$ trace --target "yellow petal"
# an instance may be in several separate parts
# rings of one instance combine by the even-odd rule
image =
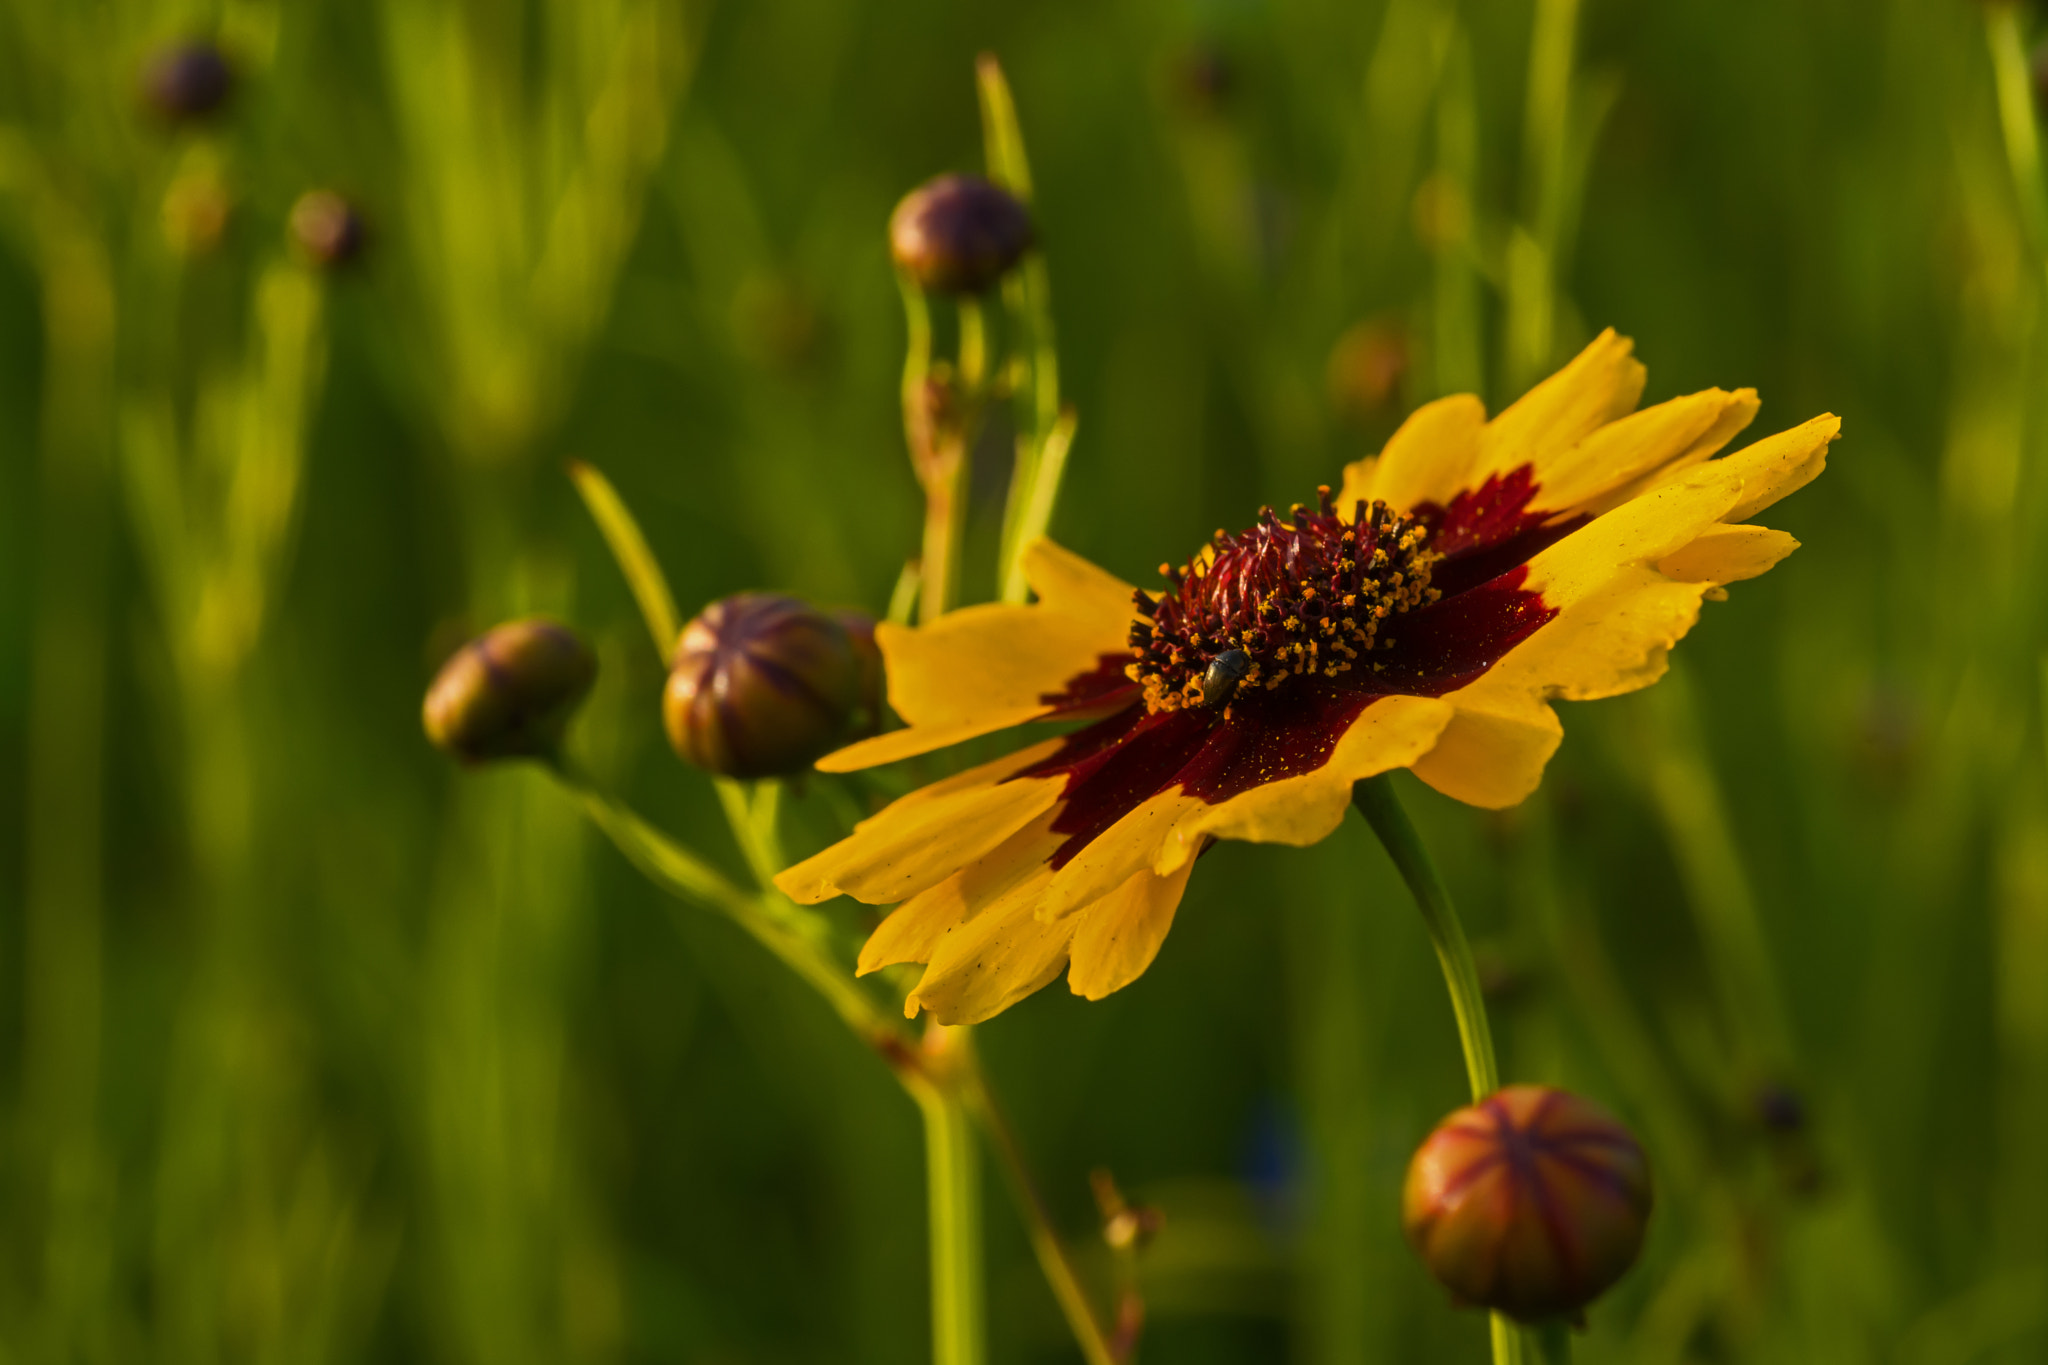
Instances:
[[[815,766],[823,772],[852,772],[921,755],[1039,718],[1047,710],[1041,702],[1030,705],[984,711],[970,720],[938,725],[913,725],[856,742],[819,759]]]
[[[1560,612],[1475,682],[1442,698],[1458,711],[1434,749],[1414,767],[1418,777],[1461,801],[1494,808],[1514,804],[1533,791],[1562,733],[1549,699],[1590,700],[1631,691],[1656,681],[1668,667],[1668,651],[1696,622],[1702,599],[1720,584],[1763,571],[1792,548],[1791,538],[1764,528],[1728,527],[1721,522],[1767,505],[1817,475],[1840,424],[1827,416],[1660,481],[1638,499],[1602,516],[1532,559],[1527,583]]]
[[[1135,874],[1121,887],[1076,916],[1076,926],[1070,946],[1069,986],[1074,994],[1096,1001],[1132,982],[1149,967],[1172,924],[1194,863],[1192,858],[1166,877],[1146,871]]]
[[[1731,455],[1682,470],[1653,484],[1645,494],[1607,513],[1542,552],[1530,562],[1527,586],[1540,590],[1549,604],[1562,607],[1606,585],[1619,566],[1653,564],[1687,545],[1716,523],[1741,521],[1813,479],[1824,463],[1826,447],[1839,432],[1839,420],[1828,415],[1765,439]]]
[[[1715,525],[1691,542],[1658,562],[1656,569],[1666,577],[1677,581],[1722,584],[1758,577],[1798,548],[1799,542],[1789,534],[1769,527],[1746,525]]]
[[[1304,846],[1320,841],[1338,828],[1349,806],[1352,786],[1360,779],[1414,764],[1434,746],[1453,714],[1453,707],[1439,699],[1389,695],[1368,706],[1350,726],[1323,767],[1304,774],[1267,783],[1187,814],[1160,847],[1152,869],[1161,874],[1186,865],[1210,839],[1223,838]]]
[[[1063,918],[1111,893],[1139,871],[1151,869],[1178,823],[1199,813],[1207,804],[1175,787],[1146,799],[1082,848],[1052,879],[1038,906],[1039,917],[1049,920]]]
[[[921,892],[895,908],[880,923],[862,946],[856,965],[856,974],[864,976],[889,965],[927,962],[942,935],[968,918],[969,911],[961,892],[964,870]]]
[[[1430,748],[1453,716],[1453,707],[1438,699],[1400,696],[1383,698],[1367,707],[1341,736],[1324,765],[1310,772],[1265,783],[1214,804],[1189,795],[1176,787],[1147,799],[1091,842],[1059,871],[1039,907],[1040,917],[1055,918],[1074,913],[1106,896],[1142,869],[1164,876],[1186,866],[1212,838],[1228,838],[1306,846],[1327,837],[1342,822],[1355,781],[1413,763]]]
[[[850,771],[924,753],[1028,721],[1047,712],[1043,697],[1059,691],[1074,677],[1095,668],[1103,655],[1127,653],[1133,588],[1049,541],[1039,540],[1025,551],[1025,575],[1043,599],[1036,605],[983,604],[952,612],[917,629],[884,622],[876,628],[876,640],[885,660],[890,705],[907,723],[907,728],[860,742],[826,756],[816,765],[823,771]]]
[[[1049,831],[1056,814],[1048,811],[942,882],[918,893],[886,917],[864,946],[856,968],[861,975],[900,962],[929,962],[942,937],[1015,891],[1028,880],[1047,881],[1048,859],[1065,837]]]
[[[1432,750],[1412,767],[1417,777],[1453,798],[1481,808],[1498,809],[1518,804],[1535,790],[1547,761],[1561,743],[1562,729],[1552,708],[1527,694],[1503,690],[1466,697]]]
[[[1379,456],[1348,465],[1337,503],[1340,513],[1348,518],[1357,501],[1381,500],[1400,512],[1426,500],[1444,504],[1464,486],[1479,453],[1481,433],[1486,424],[1484,405],[1475,396],[1464,394],[1439,399],[1414,411],[1389,440]]]
[[[1758,406],[1753,389],[1731,393],[1713,389],[1664,402],[1607,424],[1534,472],[1539,487],[1532,506],[1545,511],[1562,511],[1592,504],[1599,511],[1622,500],[1607,501],[1608,496],[1673,465],[1695,463],[1710,457],[1752,421]]]
[[[1035,901],[1053,874],[1041,865],[969,919],[944,933],[933,948],[926,971],[906,1001],[906,1015],[926,1008],[940,1024],[976,1023],[985,1020],[1051,981],[1066,964],[1068,944],[1075,928],[1072,923],[1044,924],[1034,916]]]
[[[1045,609],[1091,624],[1121,644],[1133,613],[1133,587],[1090,562],[1043,537],[1026,546],[1022,553],[1023,574]]]
[[[912,793],[856,826],[853,834],[776,876],[776,886],[799,903],[810,904],[848,893],[869,904],[898,902],[940,882],[992,850],[1055,804],[1065,778],[1003,780],[1047,755],[1060,744],[1054,739]]]
[[[1609,328],[1586,347],[1571,363],[1540,383],[1487,424],[1479,439],[1479,456],[1467,479],[1475,487],[1491,474],[1505,474],[1525,464],[1535,464],[1539,470],[1604,425],[1634,410],[1646,379],[1646,370],[1632,355],[1633,342]]]

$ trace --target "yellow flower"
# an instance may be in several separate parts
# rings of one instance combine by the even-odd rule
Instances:
[[[858,968],[927,964],[905,1007],[953,1024],[985,1020],[1067,971],[1072,991],[1095,1000],[1131,982],[1149,966],[1170,926],[1196,856],[1220,837],[1308,845],[1339,827],[1356,781],[1402,766],[1459,801],[1498,809],[1529,796],[1562,735],[1551,701],[1611,697],[1655,682],[1670,650],[1724,584],[1762,574],[1797,546],[1791,535],[1744,522],[1819,474],[1840,422],[1829,415],[1711,460],[1756,414],[1754,391],[1708,390],[1636,412],[1646,372],[1612,330],[1489,423],[1477,398],[1457,395],[1418,409],[1378,455],[1347,467],[1340,494],[1211,542],[1157,594],[1144,593],[1046,541],[1026,552],[1035,606],[969,606],[921,628],[879,627],[891,702],[908,726],[828,755],[818,767],[841,772],[899,760],[1033,720],[1089,720],[1081,728],[915,791],[859,825],[850,837],[782,873],[777,885],[804,904],[846,893],[872,905],[902,902],[867,941]]]

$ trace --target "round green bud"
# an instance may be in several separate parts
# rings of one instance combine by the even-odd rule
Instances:
[[[1462,1303],[1497,1310],[1525,1323],[1573,1316],[1615,1282],[1636,1261],[1652,1204],[1649,1170],[1643,1150],[1629,1130],[1599,1105],[1559,1089],[1517,1084],[1453,1113],[1432,1132],[1411,1160],[1404,1192],[1403,1219],[1406,1236],[1432,1273]]]
[[[950,294],[979,294],[989,289],[1021,259],[1034,243],[1035,231],[1028,209],[1011,194],[980,176],[945,174],[907,194],[892,215],[889,234],[895,264],[928,291]]]
[[[535,617],[504,623],[464,645],[443,666],[428,690],[423,707],[423,725],[430,741],[453,756],[471,764],[509,758],[546,757],[556,752],[567,724],[595,681],[598,666],[593,652],[575,632],[556,621]]]
[[[860,650],[839,619],[795,598],[771,593],[743,593],[712,603],[684,629],[678,642],[663,700],[664,724],[675,752],[686,761],[718,775],[750,779],[794,775],[849,739],[868,684]]]

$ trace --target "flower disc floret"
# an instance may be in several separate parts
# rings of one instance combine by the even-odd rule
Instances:
[[[1356,501],[1351,519],[1338,516],[1329,486],[1321,486],[1315,512],[1297,503],[1285,522],[1268,506],[1253,527],[1234,536],[1220,530],[1191,564],[1160,567],[1169,589],[1157,600],[1140,590],[1133,595],[1140,618],[1131,625],[1130,642],[1135,659],[1125,674],[1141,685],[1148,714],[1202,705],[1227,707],[1233,697],[1254,686],[1272,692],[1293,676],[1334,678],[1374,662],[1369,658],[1393,616],[1438,600],[1442,593],[1430,586],[1432,566],[1442,557],[1429,548],[1429,526],[1380,502]]]

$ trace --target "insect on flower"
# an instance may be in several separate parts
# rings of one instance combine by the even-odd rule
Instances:
[[[777,880],[804,904],[847,893],[868,904],[901,904],[868,940],[860,969],[913,961],[927,968],[905,1003],[948,1024],[986,1019],[1066,971],[1075,993],[1100,999],[1146,970],[1170,927],[1196,856],[1216,839],[1311,844],[1338,828],[1356,782],[1401,766],[1461,802],[1506,808],[1531,794],[1563,733],[1551,703],[1619,695],[1658,680],[1670,649],[1727,583],[1759,575],[1797,547],[1791,536],[1747,521],[1818,474],[1840,423],[1824,416],[1714,460],[1758,410],[1754,392],[1712,389],[1635,411],[1646,377],[1627,340],[1607,331],[1562,370],[1489,421],[1476,397],[1457,395],[1416,410],[1378,455],[1347,467],[1341,489],[1212,541],[1145,593],[1044,540],[1025,552],[1037,604],[969,606],[919,628],[878,627],[892,705],[908,726],[825,756],[818,766],[840,772],[900,760],[1039,719],[1091,723],[910,793]]]

